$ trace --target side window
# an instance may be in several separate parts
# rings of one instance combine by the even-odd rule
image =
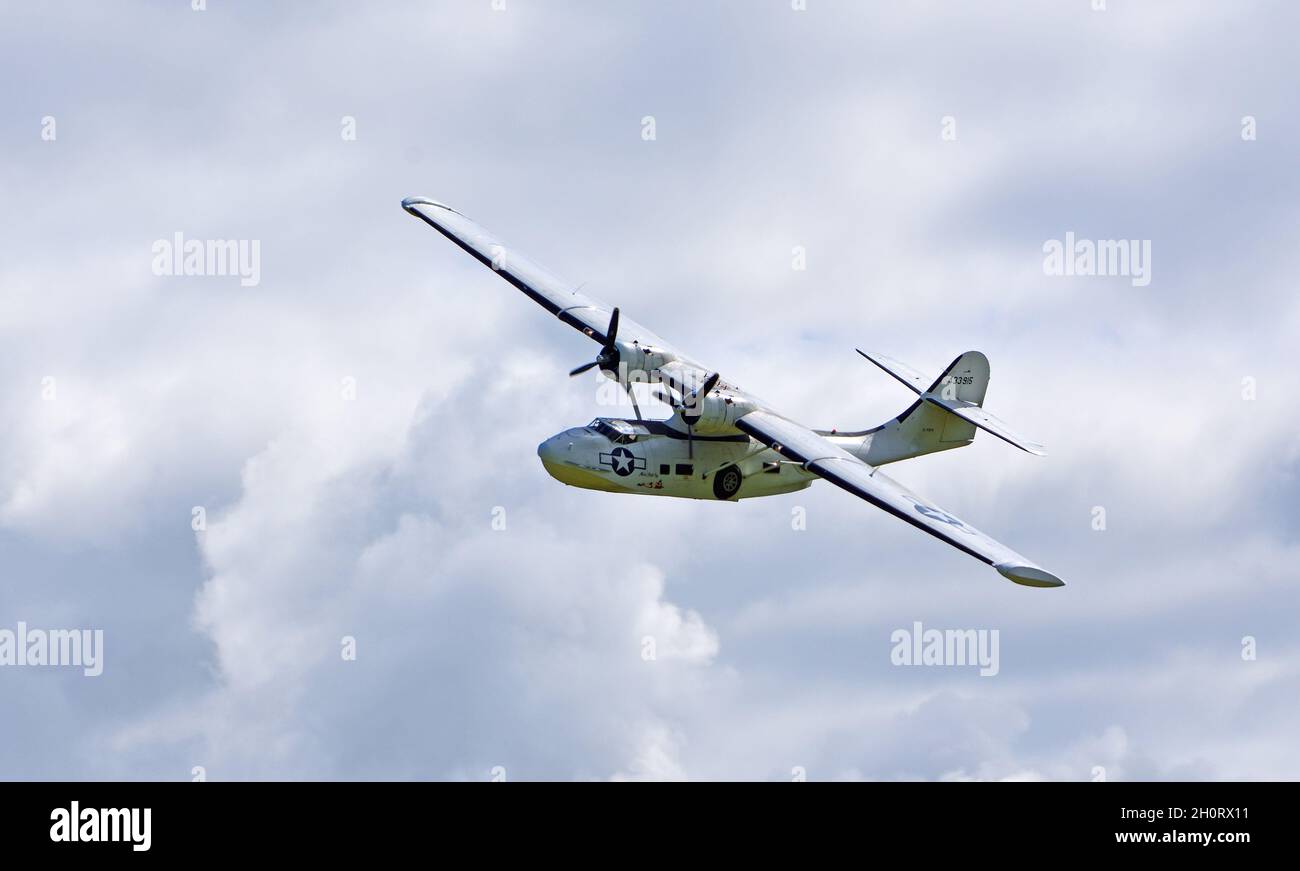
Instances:
[[[684,464],[680,463],[676,465],[676,475],[690,476],[693,475],[693,464]]]
[[[666,475],[670,474],[670,464],[660,464],[660,475]]]

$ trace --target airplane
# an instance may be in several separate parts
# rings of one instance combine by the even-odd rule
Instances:
[[[426,223],[564,323],[600,344],[596,358],[571,370],[571,377],[595,368],[629,393],[636,419],[597,418],[585,427],[570,428],[540,443],[537,452],[548,474],[567,485],[600,491],[730,501],[799,491],[821,478],[991,566],[1004,577],[1020,585],[1043,588],[1064,586],[1060,578],[879,472],[879,466],[971,444],[979,428],[1031,454],[1044,455],[1043,447],[1022,437],[982,408],[990,373],[988,358],[978,351],[963,352],[936,378],[930,378],[887,355],[857,352],[917,395],[911,405],[895,418],[874,428],[855,432],[812,430],[794,421],[686,355],[649,330],[517,252],[469,218],[445,204],[418,196],[402,200],[403,209]],[[632,384],[647,383],[652,395],[674,411],[668,420],[642,419]]]

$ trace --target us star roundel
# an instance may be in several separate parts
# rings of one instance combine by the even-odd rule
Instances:
[[[626,477],[636,470],[644,470],[646,466],[646,459],[634,455],[627,447],[616,447],[612,452],[599,454],[601,465],[610,466],[617,475]]]

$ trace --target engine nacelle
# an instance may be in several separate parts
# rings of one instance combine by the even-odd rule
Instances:
[[[605,376],[624,384],[633,383],[654,383],[659,380],[657,373],[660,368],[675,359],[672,355],[659,351],[654,348],[635,343],[617,342],[619,364],[616,369],[602,369]]]
[[[696,433],[704,435],[726,434],[737,432],[735,421],[757,408],[751,401],[739,399],[725,392],[713,392],[696,401],[694,408],[683,408],[680,412],[683,422],[690,425]]]

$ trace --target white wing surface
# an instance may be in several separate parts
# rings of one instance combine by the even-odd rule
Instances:
[[[768,411],[754,411],[740,419],[737,427],[789,459],[803,464],[805,469],[995,568],[999,573],[1018,584],[1037,587],[1063,587],[1063,581],[1018,553],[912,492],[835,444],[801,425]]]

